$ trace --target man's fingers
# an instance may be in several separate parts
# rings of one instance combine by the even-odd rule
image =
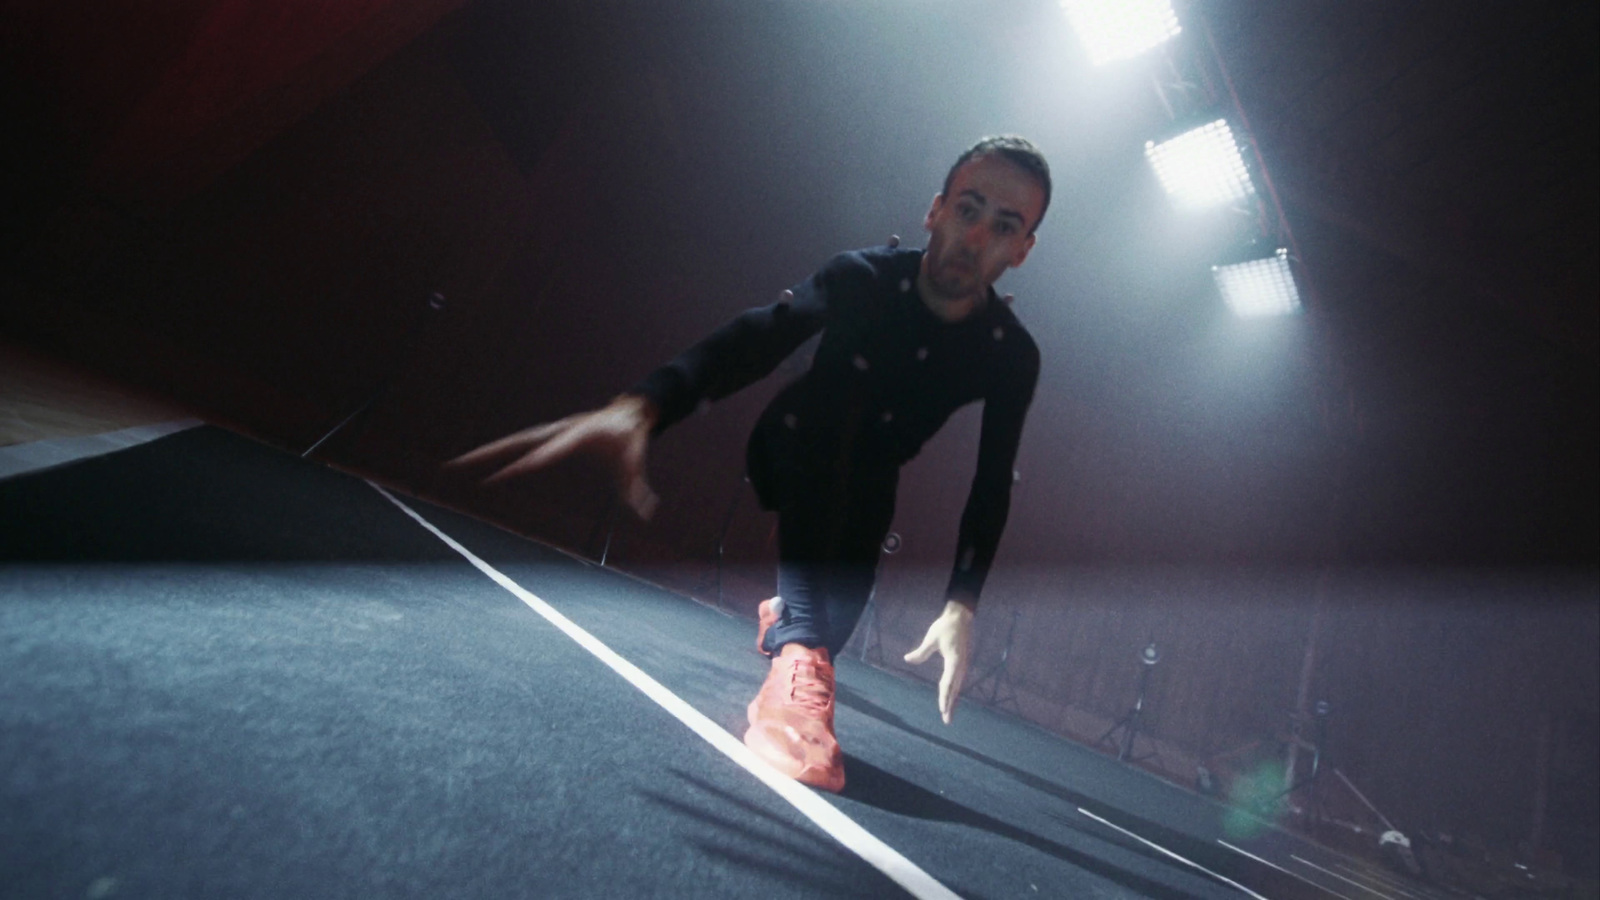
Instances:
[[[473,465],[515,452],[523,452],[544,441],[569,425],[572,416],[558,421],[523,430],[488,443],[450,460],[444,464],[449,467],[460,467]]]
[[[645,440],[629,441],[625,446],[620,461],[620,473],[624,499],[639,517],[644,520],[650,519],[659,501],[658,497],[650,487],[644,475],[645,469]]]
[[[964,656],[952,658],[947,657],[946,673],[949,677],[950,685],[948,692],[941,697],[941,712],[944,723],[948,725],[952,721],[953,713],[962,690],[967,672],[968,666]]]
[[[935,635],[929,634],[925,638],[921,645],[904,655],[905,661],[915,664],[919,664],[926,661],[937,647],[937,641]]]
[[[523,474],[541,469],[552,461],[552,455],[547,452],[549,444],[535,450],[515,460],[484,478],[482,484],[487,485],[496,485]]]
[[[494,484],[512,477],[541,469],[568,456],[589,437],[588,432],[580,427],[568,427],[555,434],[523,456],[483,480],[485,484]]]
[[[966,672],[966,663],[963,657],[951,652],[944,655],[945,663],[940,682],[939,705],[942,718],[945,724],[950,724],[956,702],[959,696]]]
[[[634,477],[629,482],[625,490],[625,500],[640,518],[646,520],[650,519],[659,503],[659,498],[650,488],[643,477]]]
[[[517,435],[512,435],[478,447],[459,456],[446,461],[444,465],[448,467],[463,467],[476,465],[502,455],[518,444]]]
[[[546,452],[548,445],[535,450],[519,458],[499,469],[483,479],[483,485],[496,485],[510,479],[526,473],[536,471],[551,462],[551,455]]]
[[[952,683],[952,669],[947,660],[939,685],[939,707],[942,720],[947,724],[950,722],[950,698]]]

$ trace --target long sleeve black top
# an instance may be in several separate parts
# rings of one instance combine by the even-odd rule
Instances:
[[[842,253],[793,290],[793,300],[747,310],[643,380],[630,391],[650,398],[660,410],[657,434],[686,416],[703,400],[718,400],[762,378],[820,329],[822,336],[809,371],[777,396],[761,421],[811,436],[802,445],[845,460],[820,460],[808,469],[821,479],[848,470],[853,476],[892,479],[961,405],[984,402],[977,466],[961,521],[949,594],[976,601],[989,571],[1008,516],[1014,463],[1025,418],[1037,382],[1040,360],[1037,345],[1007,305],[990,292],[988,302],[960,322],[944,323],[925,306],[915,287],[922,251],[877,248]]]

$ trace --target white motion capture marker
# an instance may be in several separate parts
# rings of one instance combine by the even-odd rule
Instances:
[[[909,292],[911,288],[911,280],[908,278],[902,278],[898,285],[901,292]]]
[[[852,362],[855,368],[861,371],[867,371],[870,367],[869,362],[859,353],[854,356]]]
[[[376,491],[490,578],[634,686],[712,746],[758,778],[829,835],[920,900],[960,900],[959,896],[823,799],[811,789],[783,775],[753,753],[742,742],[540,598],[531,593],[475,555],[375,483],[367,481]]]
[[[786,428],[793,430],[798,426],[798,418],[792,413],[788,413],[783,416],[782,421]]]
[[[993,336],[994,340],[999,341],[1003,340],[1005,336],[1004,328],[997,325],[993,331]]]
[[[929,355],[929,351],[927,347],[919,347],[916,352],[916,359],[919,361],[925,361]]]
[[[898,247],[900,242],[900,237],[895,234],[891,234],[888,238],[887,245],[890,249],[894,249]]]

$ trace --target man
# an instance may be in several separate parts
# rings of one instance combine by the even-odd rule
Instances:
[[[749,708],[745,744],[785,774],[819,788],[837,791],[845,784],[841,753],[833,732],[833,657],[844,647],[871,594],[880,547],[892,520],[898,471],[960,406],[978,400],[984,405],[977,469],[960,526],[957,558],[942,611],[907,661],[923,663],[936,651],[944,658],[938,704],[948,725],[968,667],[974,610],[1007,518],[1016,451],[1039,371],[1038,347],[991,286],[1005,271],[1025,261],[1050,198],[1049,168],[1036,148],[1023,138],[986,137],[957,159],[924,219],[929,238],[926,251],[879,248],[841,254],[773,305],[746,311],[601,409],[519,432],[465,454],[456,464],[509,461],[489,481],[534,471],[579,451],[611,458],[626,502],[648,519],[658,500],[643,477],[648,441],[707,400],[720,399],[758,380],[818,331],[823,335],[809,371],[779,394],[758,420],[747,449],[747,470],[762,506],[779,514],[778,596],[760,604],[758,647],[774,659],[768,678]]]

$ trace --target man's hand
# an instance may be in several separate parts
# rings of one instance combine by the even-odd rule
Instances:
[[[502,467],[483,480],[487,485],[539,470],[579,452],[597,454],[609,460],[615,471],[619,491],[625,501],[641,518],[648,519],[653,513],[659,499],[645,481],[645,460],[650,434],[659,414],[654,405],[644,397],[624,394],[605,407],[520,431],[484,445],[446,463],[446,467],[459,468],[492,462]]]
[[[947,726],[951,721],[954,708],[969,667],[974,613],[971,604],[955,599],[949,599],[941,615],[930,626],[922,643],[903,657],[908,663],[918,664],[925,662],[936,651],[943,657],[944,667],[939,684],[939,707],[942,719]]]

